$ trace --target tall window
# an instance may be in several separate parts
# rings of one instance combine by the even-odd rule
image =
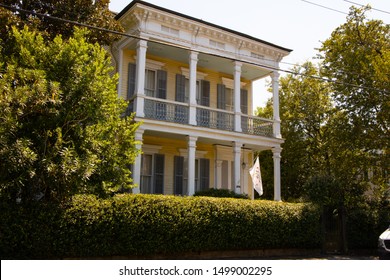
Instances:
[[[190,89],[189,79],[184,76],[185,75],[177,74],[176,77],[176,101],[183,102],[187,103],[189,101]],[[205,106],[209,106],[210,84],[208,81],[204,80],[197,80],[196,83],[196,99],[198,104]]]
[[[145,71],[145,87],[144,85],[145,94],[146,96],[155,97],[156,97],[156,71],[147,69]]]
[[[167,72],[163,70],[154,70],[146,69],[145,72],[145,82],[144,87],[145,95],[147,96],[159,98],[164,99],[166,99],[167,81]]]
[[[166,99],[167,83],[167,72],[163,70],[145,69],[145,73],[144,92],[146,96],[154,97],[164,99]],[[132,63],[128,63],[128,78],[127,95],[127,99],[131,99],[135,93],[136,73],[136,64]]]
[[[202,191],[206,190],[210,188],[210,163],[209,159],[206,159],[202,158],[200,159],[196,159],[195,164],[195,191]]]
[[[142,154],[141,180],[141,184],[140,189],[142,193],[149,193],[164,194],[164,155],[158,154]]]
[[[187,195],[188,173],[188,159],[181,156],[174,156],[174,194],[179,195]],[[206,190],[210,188],[210,160],[208,159],[201,158],[195,160],[195,191],[201,191]]]
[[[217,103],[218,109],[221,109],[229,111],[233,111],[234,109],[234,91],[232,88],[226,87],[226,86],[222,84],[218,84],[217,87]]]
[[[142,193],[152,193],[152,184],[153,164],[153,155],[144,154],[142,155],[141,172],[141,184],[140,189]]]

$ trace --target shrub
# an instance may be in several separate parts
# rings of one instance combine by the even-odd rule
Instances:
[[[99,199],[91,195],[82,195],[74,196],[71,202],[63,209],[40,205],[34,211],[12,208],[4,208],[0,214],[1,224],[0,252],[3,258],[20,258],[24,259],[35,258],[86,258],[120,256],[149,256],[155,254],[169,254],[215,250],[254,249],[295,248],[319,248],[319,210],[309,204],[294,204],[269,201],[256,201],[227,198],[197,197],[179,197],[156,195],[136,195],[126,194],[107,199]]]
[[[248,197],[248,195],[244,194],[238,194],[233,191],[225,189],[219,189],[209,188],[211,189],[196,192],[194,195],[195,196],[201,196],[216,197],[235,198],[243,198],[247,199]]]

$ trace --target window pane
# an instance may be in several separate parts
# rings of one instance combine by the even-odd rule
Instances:
[[[155,71],[150,70],[146,69],[145,72],[145,95],[153,97],[155,96],[155,93],[156,75]]]
[[[226,110],[231,111],[233,111],[234,110],[233,105],[233,89],[228,88],[227,87],[225,91],[226,93]]]
[[[152,173],[152,155],[148,155],[144,154],[143,156],[142,154],[141,172],[141,176],[140,189],[141,193],[151,193]]]
[[[141,179],[141,185],[140,189],[141,193],[144,193],[148,194],[152,193],[151,188],[151,176],[142,176]]]
[[[142,164],[141,175],[147,175],[151,176],[152,174],[152,155],[149,155],[145,154],[143,155],[142,156]]]

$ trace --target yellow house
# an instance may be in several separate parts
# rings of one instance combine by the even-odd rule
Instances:
[[[155,193],[185,195],[192,195],[197,191],[213,188],[233,190],[238,193],[253,195],[251,179],[248,172],[253,163],[254,152],[261,150],[272,150],[274,161],[274,200],[280,200],[280,146],[283,142],[280,132],[278,85],[278,73],[279,63],[283,57],[289,54],[290,50],[238,32],[142,1],[133,1],[116,16],[128,35],[117,42],[110,47],[116,69],[120,75],[118,95],[129,101],[128,113],[135,112],[135,120],[142,123],[136,134],[136,139],[140,141],[139,148],[143,150],[133,165],[133,178],[137,188],[133,189],[134,193]],[[274,115],[272,120],[255,117],[252,112],[253,81],[264,78],[272,76],[274,108]]]

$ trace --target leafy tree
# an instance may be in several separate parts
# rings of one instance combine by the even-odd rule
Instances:
[[[338,164],[338,168],[334,168],[335,175],[347,185],[351,183],[371,188],[373,192],[385,193],[389,188],[388,179],[390,160],[389,154],[390,138],[390,40],[390,25],[378,20],[367,20],[365,14],[371,8],[369,6],[361,8],[352,7],[345,23],[338,27],[322,45],[320,56],[323,60],[322,75],[334,81],[332,85],[333,99],[338,113],[332,121],[330,126],[332,130],[330,135],[332,139],[329,143],[328,150],[332,151],[332,158],[334,167]]]
[[[302,186],[313,173],[324,172],[329,172],[328,167],[329,158],[328,151],[323,149],[326,142],[327,124],[332,113],[332,106],[330,96],[330,88],[328,84],[322,80],[312,78],[312,76],[318,76],[319,70],[310,62],[306,62],[304,65],[295,67],[291,70],[299,75],[289,74],[280,78],[280,86],[279,93],[280,103],[281,129],[282,135],[286,142],[282,144],[282,158],[281,162],[282,182],[282,193],[285,198],[298,198],[302,196],[303,192]],[[264,109],[258,111],[259,116],[265,117],[272,114],[272,100],[270,100]]]
[[[131,187],[131,180],[129,168],[137,154],[134,143],[134,131],[138,125],[133,123],[131,118],[120,118],[126,107],[125,102],[117,97],[116,90],[117,76],[111,77],[109,73],[112,69],[108,55],[98,44],[87,43],[85,37],[89,32],[76,29],[74,36],[65,41],[59,35],[52,41],[45,41],[42,36],[26,27],[22,30],[12,29],[13,45],[8,45],[10,56],[0,55],[0,196],[12,200],[19,198],[24,202],[42,197],[48,200],[60,201],[75,193],[94,193],[102,195],[125,188]]]
[[[124,31],[119,23],[114,19],[114,15],[109,11],[108,7],[110,0],[33,0],[1,0],[6,5],[41,14],[51,15],[50,16],[80,23],[117,31]],[[52,39],[60,33],[65,40],[73,35],[73,24],[68,22],[60,21],[50,18],[23,12],[11,12],[4,9],[0,8],[0,22],[9,23],[3,27],[9,29],[13,25],[23,26],[26,23],[29,27],[42,32]],[[86,36],[88,42],[97,42],[103,45],[109,45],[113,42],[118,39],[117,35],[111,33],[95,30],[91,30]]]
[[[367,151],[384,151],[389,148],[390,130],[390,25],[378,20],[367,20],[365,14],[370,9],[369,7],[359,8],[351,7],[346,23],[335,29],[329,38],[323,42],[320,56],[323,60],[322,74],[332,80],[333,96],[337,109],[345,113],[348,123],[352,127],[349,139],[354,139],[353,144],[355,148]]]

